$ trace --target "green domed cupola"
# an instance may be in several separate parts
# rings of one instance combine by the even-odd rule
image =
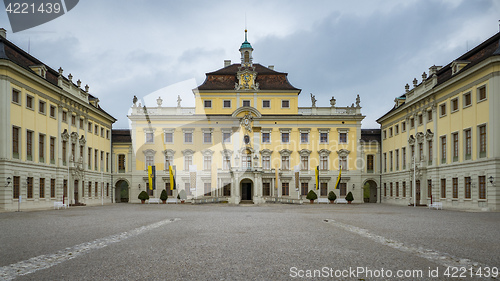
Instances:
[[[245,40],[242,44],[239,50],[241,54],[241,65],[245,67],[251,67],[253,63],[252,60],[253,60],[252,55],[253,49],[251,45],[247,40],[247,30],[245,30]]]

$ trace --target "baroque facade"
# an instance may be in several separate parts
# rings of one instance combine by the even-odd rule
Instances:
[[[383,169],[382,174],[382,202],[401,205],[416,204],[428,205],[432,202],[442,202],[444,208],[487,210],[500,210],[500,190],[496,183],[500,173],[500,114],[498,110],[500,106],[500,32],[445,66],[431,66],[428,74],[423,72],[421,83],[415,77],[412,90],[407,83],[405,93],[395,99],[395,107],[376,121],[381,124]]]
[[[258,204],[268,202],[301,202],[309,190],[317,190],[318,196],[325,198],[330,190],[343,198],[349,192],[353,193],[356,202],[363,202],[363,175],[366,171],[364,146],[368,149],[368,153],[377,154],[379,148],[361,144],[361,121],[366,117],[361,114],[359,95],[351,106],[339,107],[333,97],[326,106],[320,106],[311,93],[311,107],[298,107],[298,97],[301,91],[288,81],[287,74],[253,62],[253,48],[247,40],[245,30],[245,42],[240,46],[241,62],[233,64],[225,60],[223,68],[206,74],[205,82],[192,91],[195,98],[195,107],[182,107],[180,97],[176,105],[164,106],[160,96],[155,105],[144,106],[135,98],[129,117],[131,124],[131,134],[128,138],[125,132],[116,131],[117,142],[113,142],[114,152],[113,158],[116,164],[112,167],[118,171],[115,181],[117,198],[119,193],[129,198],[131,202],[138,202],[137,195],[147,189],[151,196],[158,197],[162,189],[167,189],[172,197],[183,189],[189,202],[226,201],[230,203],[251,202]],[[156,190],[149,190],[147,166],[156,166]],[[176,190],[170,190],[169,165],[174,168],[176,175]],[[334,189],[339,172],[342,165],[342,174],[339,189]],[[319,167],[319,185],[316,189],[315,167]],[[373,177],[376,186],[378,181],[377,177]]]
[[[16,210],[52,208],[55,202],[77,205],[93,205],[111,202],[112,183],[110,166],[111,156],[111,133],[112,125],[116,120],[100,107],[98,98],[89,93],[89,86],[82,89],[81,80],[74,82],[71,74],[64,78],[62,68],[56,71],[27,53],[6,39],[6,29],[0,29],[0,105],[1,109],[0,128],[0,175],[3,185],[0,191],[0,210]]]

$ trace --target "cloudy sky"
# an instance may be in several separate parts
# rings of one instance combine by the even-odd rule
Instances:
[[[433,65],[445,65],[499,31],[500,1],[491,0],[405,1],[298,1],[294,0],[280,1],[184,1],[80,0],[79,4],[67,14],[40,26],[13,34],[5,11],[0,14],[0,26],[8,30],[7,38],[39,59],[55,69],[63,67],[65,77],[70,73],[85,84],[89,84],[91,93],[100,99],[102,108],[118,119],[113,128],[128,128],[127,113],[134,95],[140,98],[173,84],[172,100],[165,100],[163,106],[175,105],[176,95],[181,94],[183,106],[195,106],[191,88],[202,83],[206,73],[223,67],[223,60],[239,61],[239,47],[244,40],[245,16],[249,39],[254,49],[254,61],[263,65],[275,65],[276,71],[287,72],[291,84],[302,90],[299,106],[311,106],[310,93],[316,94],[317,106],[329,106],[330,97],[335,96],[338,107],[353,104],[358,93],[361,98],[362,113],[366,116],[362,128],[377,128],[376,119],[392,108],[394,98],[404,93],[405,83],[411,84],[414,77],[420,81],[423,72]]]

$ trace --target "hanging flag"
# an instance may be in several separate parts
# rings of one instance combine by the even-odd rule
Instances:
[[[315,174],[316,190],[320,189],[319,188],[319,184],[320,182],[319,179],[319,166],[317,166],[315,170]]]
[[[155,190],[155,181],[156,183],[155,176],[155,166],[148,166],[148,173],[149,189],[151,190]]]
[[[169,168],[170,182],[170,190],[172,190],[176,189],[176,186],[175,177],[172,166],[170,164]]]
[[[335,189],[339,189],[339,185],[341,178],[341,165],[339,168],[339,173],[335,187]]]

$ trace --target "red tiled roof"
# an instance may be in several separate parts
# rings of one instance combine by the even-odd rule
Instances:
[[[240,64],[233,64],[213,72],[207,73],[204,83],[197,87],[198,90],[234,90],[237,80],[236,75],[239,70]],[[285,90],[300,91],[300,89],[296,88],[290,84],[287,78],[287,73],[278,72],[258,64],[254,64],[255,70],[257,72],[256,83],[259,83],[259,90]]]

